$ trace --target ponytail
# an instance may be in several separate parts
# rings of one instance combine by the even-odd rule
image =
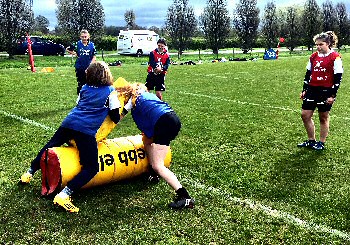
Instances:
[[[330,49],[331,48],[336,47],[336,46],[338,42],[338,38],[334,32],[332,31],[326,31],[328,32],[323,32],[319,34],[317,34],[313,39],[315,43],[317,39],[318,40],[321,40],[327,43]]]

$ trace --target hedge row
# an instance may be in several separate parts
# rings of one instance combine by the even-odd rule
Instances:
[[[110,51],[117,50],[117,42],[118,38],[115,36],[104,36],[101,38],[92,38],[93,43],[94,42],[97,49],[100,50]],[[192,38],[187,47],[188,50],[200,50],[211,49],[204,38],[199,37],[197,38]],[[44,36],[44,37],[58,43],[62,44],[66,47],[73,43],[79,39],[71,40],[66,37],[62,36],[50,35]],[[236,39],[227,39],[224,46],[219,48],[240,48],[240,42]],[[254,48],[265,48],[265,42],[262,38],[258,38],[255,43]],[[171,40],[168,40],[168,45],[169,49],[175,50],[178,48],[173,46]],[[302,44],[297,44],[300,45]]]
[[[112,51],[117,49],[117,42],[118,38],[114,36],[105,36],[101,38],[92,38],[93,43],[94,42],[97,49],[100,50]],[[188,44],[187,48],[190,50],[202,50],[209,49],[212,48],[208,46],[206,40],[203,38],[193,38]],[[78,40],[70,40],[67,38],[61,36],[49,35],[44,37],[47,38],[57,43],[61,43],[62,44],[66,47],[75,42]],[[234,48],[232,47],[239,48],[240,46],[238,40],[234,39],[227,39],[225,44],[225,48]],[[177,49],[175,46],[174,48],[170,39],[168,42],[169,49]],[[261,41],[257,40],[256,45],[256,47],[263,47],[263,43]]]

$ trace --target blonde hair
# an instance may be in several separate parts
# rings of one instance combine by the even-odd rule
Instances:
[[[127,102],[131,97],[132,99],[133,107],[135,104],[135,102],[138,96],[139,96],[145,91],[147,91],[147,89],[145,85],[141,83],[132,83],[134,84],[129,84],[125,86],[116,88],[116,89],[121,96],[122,94],[125,98],[125,102]]]
[[[313,40],[316,42],[316,40],[320,40],[327,43],[329,47],[330,48],[335,47],[337,45],[338,41],[338,39],[336,35],[333,31],[326,31],[328,32],[323,32],[314,36]]]
[[[113,84],[113,77],[109,68],[107,64],[103,61],[95,61],[97,62],[92,62],[89,66],[86,71],[86,77],[87,83],[88,85],[97,86],[108,86]]]

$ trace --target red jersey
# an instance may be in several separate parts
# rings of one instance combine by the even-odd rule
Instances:
[[[326,55],[321,55],[317,52],[313,53],[310,58],[311,70],[311,76],[309,84],[311,86],[318,86],[331,88],[334,84],[335,62],[336,59],[340,59],[341,58],[340,54],[334,51]]]
[[[159,53],[157,49],[154,49],[150,54],[149,65],[147,71],[149,72],[153,72],[153,68],[154,70],[159,63],[162,67],[163,65],[163,69],[162,73],[165,74],[166,74],[170,61],[170,57],[168,53],[169,52]]]

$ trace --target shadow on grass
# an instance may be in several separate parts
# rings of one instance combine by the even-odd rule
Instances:
[[[286,210],[292,208],[297,216],[305,217],[325,224],[340,230],[350,230],[350,209],[348,203],[348,196],[349,188],[346,188],[346,183],[342,182],[343,177],[347,173],[339,173],[332,169],[332,164],[330,161],[334,153],[327,149],[320,152],[308,149],[298,149],[291,153],[286,155],[282,158],[276,160],[269,173],[266,180],[267,184],[261,194],[261,198],[271,202],[278,203],[286,206]]]
[[[317,173],[318,171],[319,164],[318,160],[323,157],[324,153],[315,151],[308,149],[299,149],[295,152],[287,155],[283,158],[278,159],[274,164],[273,168],[270,175],[270,189],[267,195],[267,198],[276,199],[288,199],[292,197],[303,188],[309,188],[309,185],[313,183],[316,171]]]
[[[5,186],[1,192],[0,199],[0,227],[2,231],[0,234],[0,240],[6,237],[5,241],[20,242],[32,240],[36,244],[47,239],[54,239],[57,232],[63,237],[72,237],[79,240],[73,236],[83,236],[87,237],[96,233],[110,233],[111,237],[121,227],[140,227],[147,229],[141,221],[144,220],[156,224],[158,222],[150,217],[161,217],[159,213],[172,211],[166,206],[168,202],[167,190],[168,186],[162,181],[156,185],[148,183],[142,176],[132,179],[81,190],[73,194],[73,203],[81,210],[77,213],[68,213],[64,209],[53,204],[53,196],[43,198],[40,194],[40,172],[38,172],[33,181],[28,185],[20,185],[12,181]],[[156,194],[159,190],[161,192],[160,197]]]
[[[62,114],[64,112],[66,115],[72,108],[73,110],[73,107],[69,105],[62,107],[58,107],[54,109],[48,110],[42,110],[34,112],[32,112],[24,116],[25,117],[33,119],[40,118],[53,118],[57,116],[58,114]]]

